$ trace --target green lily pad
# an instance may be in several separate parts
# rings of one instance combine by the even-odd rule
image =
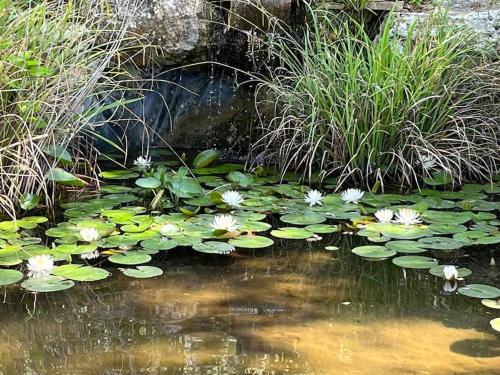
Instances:
[[[500,300],[486,299],[484,299],[480,301],[483,305],[489,308],[496,309],[500,309]]]
[[[114,263],[126,265],[134,265],[143,264],[151,261],[151,256],[145,253],[136,251],[134,252],[127,252],[110,256],[108,260]]]
[[[433,174],[432,172],[432,177],[426,178],[424,180],[425,183],[432,186],[436,186],[445,185],[450,183],[453,182],[453,177],[449,174],[442,172],[434,172]]]
[[[407,240],[416,239],[432,235],[432,232],[427,229],[428,228],[417,226],[408,226],[396,224],[384,223],[371,223],[366,225],[366,231],[371,232],[379,233],[386,237],[394,239]]]
[[[432,275],[444,278],[445,276],[443,271],[445,266],[446,265],[437,265],[439,266],[432,267],[429,271]],[[470,276],[472,273],[472,271],[466,268],[457,268],[458,276],[460,278],[464,278]]]
[[[490,324],[493,329],[498,332],[500,332],[500,318],[495,318],[490,321]]]
[[[76,255],[85,254],[83,253],[91,252],[97,249],[97,246],[96,246],[92,244],[81,245],[73,244],[61,244],[55,248],[55,251],[62,253]]]
[[[12,284],[17,282],[23,279],[24,275],[20,271],[9,269],[0,269],[0,286]]]
[[[70,173],[60,168],[51,168],[47,175],[47,180],[63,185],[80,187],[84,187],[86,184],[86,182]]]
[[[422,214],[422,218],[426,221],[432,223],[458,224],[462,224],[467,222],[471,220],[470,214],[466,212],[441,211],[427,210]]]
[[[500,297],[500,289],[492,286],[481,284],[470,284],[458,289],[458,292],[461,294],[469,297],[485,299],[492,299]]]
[[[57,267],[53,272],[54,275],[63,277],[70,280],[86,282],[97,281],[105,279],[111,275],[109,272],[104,269],[90,266],[84,266],[77,264],[68,264]]]
[[[468,230],[467,229],[464,225],[456,224],[434,223],[430,225],[429,224],[428,229],[437,234],[443,235],[444,234],[451,234],[460,233]]]
[[[314,233],[302,228],[290,227],[283,227],[285,228],[280,228],[276,230],[271,231],[271,235],[275,237],[287,239],[305,239],[311,237]]]
[[[157,188],[161,185],[161,181],[153,177],[148,177],[144,178],[141,178],[137,180],[136,180],[135,184],[140,187],[147,189],[153,189]]]
[[[127,193],[133,190],[132,188],[128,186],[116,185],[107,185],[101,187],[101,192],[105,193],[116,194],[120,194]]]
[[[230,172],[244,169],[244,165],[240,164],[222,164],[215,167],[203,168],[195,168],[191,171],[197,175],[202,175],[221,174],[225,174]]]
[[[62,277],[58,276],[51,276],[36,277],[28,279],[21,283],[21,287],[28,290],[32,292],[53,292],[65,290],[70,288],[74,286],[74,282],[72,280],[68,280]]]
[[[23,194],[20,199],[19,203],[21,208],[26,211],[30,210],[34,208],[39,204],[40,200],[40,196],[36,194],[33,194],[29,193],[27,194]]]
[[[458,233],[453,236],[454,239],[462,242],[467,245],[483,245],[500,243],[500,236],[489,236],[489,233],[481,232],[483,231],[469,231]]]
[[[104,171],[99,174],[100,177],[110,180],[126,180],[135,178],[139,177],[139,173],[134,172],[129,170],[111,170],[109,171]]]
[[[177,247],[178,246],[178,242],[174,239],[156,238],[152,238],[154,239],[145,240],[141,242],[141,246],[145,249],[148,250],[159,250],[164,251],[173,249]]]
[[[324,234],[338,232],[339,228],[337,225],[321,224],[313,224],[305,227],[305,229],[311,232],[319,234]]]
[[[150,278],[159,276],[163,274],[163,270],[160,268],[152,266],[137,266],[135,270],[130,268],[126,269],[122,269],[123,274],[130,277],[142,279],[146,278]]]
[[[356,255],[372,260],[383,260],[391,257],[396,255],[396,251],[389,249],[384,246],[370,245],[366,246],[362,246],[356,247],[351,251]]]
[[[415,241],[405,240],[402,240],[398,241],[391,241],[386,243],[385,246],[390,249],[398,252],[399,253],[410,253],[408,254],[420,253],[428,251],[428,250],[422,247],[421,243]]]
[[[422,247],[427,249],[444,250],[455,250],[460,248],[466,245],[462,242],[448,237],[430,237],[428,238],[423,238],[418,241]]]
[[[274,244],[274,241],[271,239],[266,237],[251,235],[253,236],[247,235],[238,237],[237,239],[232,239],[228,242],[236,247],[245,248],[263,248],[268,247]]]
[[[201,152],[196,156],[193,162],[193,167],[196,169],[202,168],[206,168],[220,158],[220,152],[214,149],[210,149]]]
[[[429,269],[439,264],[435,259],[427,257],[421,256],[402,256],[393,259],[392,262],[399,267],[415,269]]]
[[[322,223],[327,220],[325,216],[315,212],[311,210],[304,210],[303,212],[297,213],[291,213],[283,215],[279,219],[284,222],[295,225],[307,225],[318,224]]]
[[[229,254],[235,250],[235,246],[229,243],[216,241],[208,241],[206,242],[201,242],[193,245],[193,249],[199,252],[210,254]]]
[[[340,249],[336,246],[327,246],[326,245],[325,250],[330,251],[337,251]]]

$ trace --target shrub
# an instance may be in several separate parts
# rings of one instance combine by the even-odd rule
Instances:
[[[254,145],[254,151],[277,162],[282,173],[292,168],[303,173],[303,177],[308,178],[316,171],[321,171],[321,177],[339,176],[339,187],[346,181],[371,184],[376,181],[409,185],[420,184],[423,178],[437,171],[445,172],[457,182],[489,179],[497,172],[500,159],[499,120],[500,65],[479,52],[472,34],[466,30],[451,26],[445,16],[441,15],[409,28],[404,42],[392,37],[393,18],[389,17],[377,38],[370,38],[363,25],[353,20],[346,21],[325,10],[308,8],[310,23],[300,39],[287,32],[284,37],[275,37],[268,43],[272,56],[279,61],[279,68],[272,70],[269,79],[260,85],[260,97],[268,98],[257,103],[262,116],[259,138]]]

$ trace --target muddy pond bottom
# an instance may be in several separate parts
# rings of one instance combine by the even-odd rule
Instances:
[[[62,374],[66,375],[111,374],[500,374],[500,339],[488,326],[496,311],[484,308],[478,300],[442,291],[442,281],[423,271],[404,271],[388,262],[368,262],[350,254],[348,240],[339,251],[323,251],[324,244],[290,244],[257,251],[239,251],[228,256],[211,256],[183,250],[174,250],[155,258],[155,265],[164,269],[164,275],[153,279],[136,280],[124,277],[118,269],[111,269],[113,277],[105,281],[90,284],[80,283],[71,290],[52,294],[25,293],[14,287],[6,289],[0,309],[0,374]],[[498,269],[481,263],[482,271],[474,273],[498,286]]]

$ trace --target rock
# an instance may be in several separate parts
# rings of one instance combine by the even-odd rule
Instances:
[[[423,21],[437,11],[447,9],[450,22],[456,24],[463,24],[470,28],[478,37],[479,43],[478,47],[496,56],[500,56],[500,3],[488,0],[451,0],[436,7],[432,6],[425,7],[420,11],[407,10],[403,12],[396,13],[395,21],[394,34],[402,38],[407,36],[409,26],[416,21]]]

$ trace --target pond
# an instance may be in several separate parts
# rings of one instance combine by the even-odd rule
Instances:
[[[500,366],[500,342],[488,323],[494,314],[476,300],[442,291],[442,282],[426,272],[402,269],[388,262],[367,262],[350,252],[355,240],[352,235],[335,235],[316,243],[281,241],[268,249],[236,251],[229,256],[219,256],[178,249],[154,256],[154,264],[164,270],[163,276],[149,279],[131,279],[112,268],[113,278],[89,284],[79,282],[73,289],[53,294],[26,294],[18,288],[5,293],[0,309],[2,324],[0,331],[0,374],[294,374],[373,373],[377,374],[470,373],[494,374]],[[464,264],[474,270],[474,281],[498,284],[498,271],[483,257]],[[339,251],[325,251],[325,243],[339,246]]]

